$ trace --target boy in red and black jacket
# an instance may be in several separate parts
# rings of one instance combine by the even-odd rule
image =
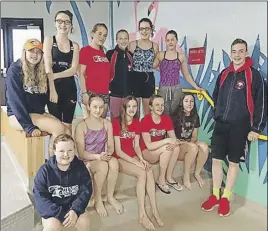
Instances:
[[[230,213],[230,199],[237,176],[240,158],[244,156],[244,152],[247,140],[252,141],[256,141],[259,135],[264,128],[266,123],[267,112],[266,91],[264,80],[258,71],[252,67],[253,63],[252,59],[248,57],[247,44],[243,39],[235,39],[231,46],[231,57],[232,61],[229,67],[223,70],[219,76],[213,94],[213,98],[215,106],[214,113],[214,118],[216,122],[211,141],[211,150],[213,159],[212,166],[213,188],[213,194],[202,205],[203,211],[211,211],[216,206],[218,206],[218,214],[221,216],[228,216]],[[220,189],[222,182],[223,173],[222,166],[222,161],[228,154],[229,166],[225,188],[222,196],[220,199]]]

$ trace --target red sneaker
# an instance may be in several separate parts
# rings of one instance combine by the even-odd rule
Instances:
[[[214,207],[219,205],[219,201],[215,195],[211,195],[202,205],[202,207],[201,205],[202,210],[207,211],[211,211],[215,208]]]
[[[226,198],[221,198],[219,202],[218,215],[219,213],[219,215],[224,217],[229,215],[230,213],[230,201]]]

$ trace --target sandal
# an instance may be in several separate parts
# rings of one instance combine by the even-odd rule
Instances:
[[[166,194],[170,194],[172,192],[169,190],[169,186],[167,185],[161,185],[157,183],[155,183],[157,186],[162,192]]]
[[[178,191],[182,191],[183,190],[183,186],[181,185],[177,182],[171,183],[167,181],[167,184],[172,187],[176,190]]]

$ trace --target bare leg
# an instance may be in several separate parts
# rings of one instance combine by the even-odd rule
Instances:
[[[138,204],[139,212],[139,222],[147,229],[151,230],[155,230],[155,228],[153,224],[148,217],[145,210],[145,194],[146,176],[146,171],[133,164],[122,159],[119,159],[118,162],[119,162],[120,172],[122,172],[126,174],[137,178],[137,182],[136,191]],[[153,180],[153,184],[152,186],[154,191],[155,191],[154,178]]]
[[[229,168],[228,170],[226,184],[225,189],[230,190],[228,191],[232,191],[236,180],[237,178],[238,173],[239,165],[238,163],[229,162]]]
[[[84,212],[86,213],[81,214],[77,220],[77,222],[75,226],[77,230],[78,231],[89,231],[90,229],[90,222],[89,215],[87,211]]]
[[[177,146],[174,150],[170,159],[169,164],[167,170],[166,176],[166,180],[171,183],[174,183],[175,181],[172,177],[173,172],[179,156],[180,150],[180,146]]]
[[[97,212],[101,217],[105,217],[107,216],[107,212],[104,206],[101,195],[103,186],[105,181],[107,177],[108,171],[108,164],[106,161],[98,160],[93,160],[95,161],[91,161],[87,164],[88,170],[89,168],[92,172],[94,177],[94,202],[95,208]]]
[[[45,113],[45,114],[42,115],[33,113],[34,114],[30,114],[32,120],[35,125],[42,131],[43,131],[47,132],[51,134],[49,145],[49,153],[51,157],[54,153],[53,152],[53,144],[56,137],[66,132],[66,128],[65,127],[61,122],[61,121],[57,119],[53,116],[50,114]]]
[[[151,205],[153,214],[159,226],[164,226],[164,224],[160,217],[157,207],[156,200],[155,183],[154,176],[152,171],[150,168],[150,170],[146,172],[147,177],[146,186],[147,193],[150,200]]]
[[[123,212],[123,206],[119,201],[114,198],[114,194],[116,183],[118,176],[119,167],[117,159],[116,160],[113,156],[108,163],[109,165],[109,170],[107,180],[107,197],[108,201],[113,207],[116,210],[117,214],[122,214]]]
[[[143,108],[144,116],[150,113],[149,106],[149,99],[145,98],[143,98],[142,101]]]
[[[195,173],[195,177],[197,181],[198,182],[200,187],[203,187],[204,183],[205,183],[203,179],[200,174],[206,161],[208,157],[208,151],[209,153],[208,146],[205,142],[199,141],[196,143],[198,146],[198,151],[196,165]]]
[[[59,135],[63,134],[67,131],[66,130],[65,126],[61,123],[62,122],[50,114],[44,113],[43,115],[34,113],[31,113],[30,116],[34,125],[36,125],[40,130],[48,133],[51,134],[49,145],[49,153],[51,157],[53,154],[53,143],[55,138]],[[17,130],[23,130],[21,126],[17,120],[15,116],[10,116],[9,121],[10,125],[16,129]]]
[[[222,160],[217,159],[213,158],[212,161],[212,170],[213,186],[215,188],[221,188],[222,181],[223,177],[222,162]]]
[[[58,219],[54,218],[50,218],[46,219],[42,218],[42,224],[44,228],[43,227],[43,231],[61,231],[63,227],[62,227],[61,223]]]
[[[61,122],[65,125],[66,129],[65,128],[66,131],[69,130],[69,133],[72,134],[72,124]]]
[[[181,145],[180,144],[180,149],[179,160],[184,160],[184,175],[183,180],[185,187],[189,190],[191,190],[190,173],[191,167],[194,162],[194,161],[196,158],[198,150],[198,146],[196,144],[189,142]]]
[[[147,149],[143,150],[143,156],[145,160],[152,164],[157,162],[159,161],[160,168],[158,181],[156,182],[159,183],[161,185],[166,185],[166,173],[167,169],[172,153],[172,152],[166,150],[166,146],[165,146],[153,151],[148,151]]]

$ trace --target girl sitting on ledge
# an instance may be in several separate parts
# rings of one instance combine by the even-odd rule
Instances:
[[[107,201],[111,204],[118,214],[123,213],[123,207],[121,203],[114,198],[114,192],[118,174],[118,162],[112,155],[114,151],[114,143],[112,126],[111,122],[101,117],[105,109],[105,102],[101,95],[91,94],[88,101],[87,110],[88,117],[78,124],[75,131],[75,140],[76,140],[79,157],[83,160],[89,171],[93,174],[94,182],[94,205],[97,212],[101,217],[105,217],[108,215],[102,200],[102,191],[104,184],[107,178]]]
[[[66,132],[65,127],[57,118],[45,112],[45,106],[48,101],[48,95],[47,76],[45,72],[43,58],[43,47],[40,41],[36,39],[30,39],[25,42],[22,53],[22,57],[15,62],[12,63],[7,72],[6,83],[6,94],[7,114],[9,117],[9,124],[17,130],[23,130],[32,136],[40,136],[42,131],[49,133],[51,136],[49,150],[50,154],[52,154],[52,147],[55,137]]]
[[[120,172],[137,178],[136,192],[138,201],[139,213],[139,222],[146,228],[150,230],[156,230],[153,224],[148,217],[145,210],[145,197],[147,192],[150,202],[153,214],[159,226],[163,226],[164,225],[161,219],[157,208],[156,201],[155,184],[153,172],[151,166],[148,162],[143,159],[141,150],[139,145],[140,133],[140,124],[137,113],[138,103],[136,98],[132,96],[127,96],[129,97],[124,98],[121,105],[121,112],[118,118],[113,121],[113,128],[115,143],[115,149],[116,153],[113,155],[118,159]]]

